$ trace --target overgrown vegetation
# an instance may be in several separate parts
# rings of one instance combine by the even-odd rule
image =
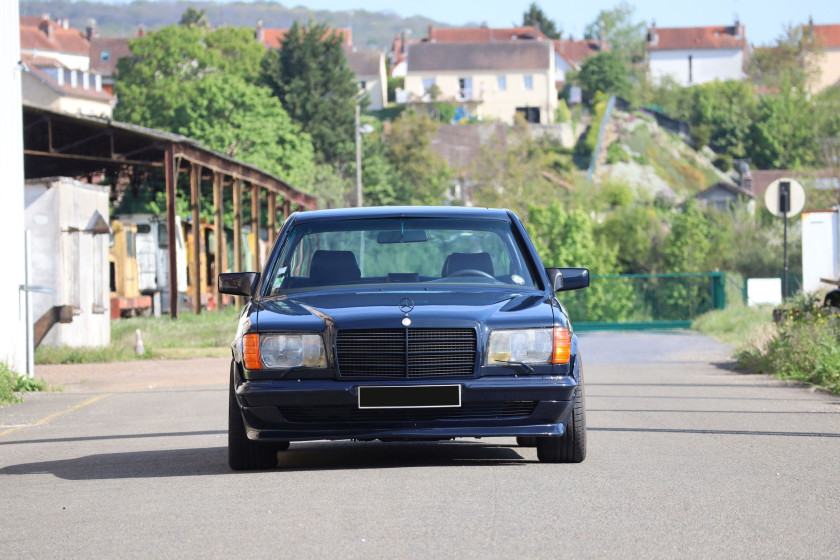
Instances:
[[[811,294],[799,297],[790,304],[785,319],[778,325],[770,325],[757,329],[750,340],[735,355],[737,367],[759,373],[772,373],[784,379],[796,380],[815,385],[835,393],[840,393],[840,315],[834,310],[818,306],[818,299]]]
[[[58,364],[127,361],[139,359],[180,358],[207,356],[225,356],[230,354],[230,344],[234,339],[237,323],[237,309],[232,307],[219,312],[198,314],[182,313],[176,322],[167,316],[155,317],[139,317],[123,319],[111,322],[111,344],[104,348],[40,347],[35,351],[35,361],[39,364]],[[135,354],[135,331],[140,330],[145,352],[141,355]]]
[[[22,393],[29,392],[34,392],[46,390],[47,386],[46,381],[33,379],[12,370],[4,362],[0,362],[0,406],[4,406],[13,403],[22,402]]]

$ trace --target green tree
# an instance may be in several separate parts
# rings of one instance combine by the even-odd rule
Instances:
[[[611,51],[630,68],[632,64],[637,64],[644,61],[645,53],[645,43],[646,27],[644,22],[633,22],[633,16],[635,8],[623,0],[612,9],[600,11],[595,20],[586,27],[584,33],[585,38],[592,40],[599,40],[603,28],[605,39]]]
[[[751,154],[754,163],[760,169],[787,169],[804,167],[816,163],[819,147],[816,142],[817,123],[815,121],[816,110],[812,99],[803,91],[789,87],[784,87],[778,96],[764,95],[760,101],[756,120],[751,128],[753,147]]]
[[[281,49],[268,52],[263,63],[263,78],[281,102],[288,113],[311,136],[319,162],[341,166],[354,159],[354,133],[355,105],[365,102],[359,98],[359,92],[342,46],[342,36],[334,32],[325,24],[310,23],[307,27],[295,22],[281,43]]]
[[[588,58],[581,64],[580,70],[577,74],[575,79],[587,93],[590,97],[597,92],[612,94],[626,97],[630,94],[631,85],[628,79],[628,68],[626,63],[613,52],[602,52]]]
[[[711,239],[713,231],[702,210],[691,200],[681,213],[674,215],[671,221],[671,231],[665,238],[663,252],[666,273],[692,273],[709,272],[708,263],[713,245]],[[660,319],[683,319],[694,316],[697,310],[705,309],[709,295],[708,285],[699,283],[692,278],[663,278],[657,291]]]
[[[555,22],[546,16],[542,9],[538,6],[536,2],[532,2],[527,11],[523,13],[522,26],[535,26],[550,39],[559,39],[561,34],[557,28]]]
[[[210,28],[210,23],[206,16],[205,10],[201,10],[191,7],[189,7],[183,14],[180,19],[179,24],[181,26],[188,26],[204,28]]]
[[[193,138],[205,145],[228,155],[254,164],[283,178],[293,185],[304,190],[311,190],[314,167],[314,152],[311,140],[288,115],[268,88],[251,85],[239,76],[214,73],[206,76],[197,81],[190,90],[190,96],[181,96],[173,112],[172,131]]]
[[[723,82],[715,81],[691,87],[692,108],[690,120],[692,124],[708,127],[708,139],[718,150],[737,158],[745,158],[751,148],[751,126],[756,116],[756,103],[753,90],[749,83],[732,80]]]
[[[582,210],[565,210],[560,202],[556,201],[548,205],[529,207],[527,223],[528,231],[544,265],[555,267],[588,267],[592,274],[613,274],[618,272],[616,257],[618,248],[609,246],[594,236],[593,219]],[[562,300],[576,320],[595,321],[623,321],[629,319],[633,306],[631,285],[623,281],[608,283],[594,280],[588,289],[577,293],[562,294]]]
[[[190,87],[204,76],[214,73],[239,76],[248,81],[254,81],[258,78],[255,71],[265,51],[254,39],[252,31],[244,28],[224,28],[212,31],[197,27],[170,26],[128,42],[132,55],[118,60],[118,79],[115,88],[119,102],[113,116],[118,120],[155,128],[170,130],[175,106],[180,104],[180,98],[188,96]]]
[[[432,140],[438,129],[438,124],[424,114],[418,114],[409,111],[402,114],[393,123],[387,138],[386,158],[393,167],[396,174],[394,186],[395,204],[441,204],[444,200],[444,195],[452,177],[452,173],[445,161],[432,147]]]
[[[819,77],[820,71],[819,63],[823,53],[811,25],[787,25],[783,34],[777,38],[775,45],[755,48],[746,66],[746,71],[749,78],[756,86],[778,89],[787,83],[801,89],[807,88]]]

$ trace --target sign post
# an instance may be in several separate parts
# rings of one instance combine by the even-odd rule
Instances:
[[[789,274],[787,254],[787,222],[788,216],[794,216],[800,213],[804,207],[805,201],[805,195],[804,190],[798,182],[789,178],[780,178],[770,184],[765,192],[765,203],[769,211],[776,216],[784,218],[783,239],[783,265],[782,302],[786,300],[788,289],[788,278]]]

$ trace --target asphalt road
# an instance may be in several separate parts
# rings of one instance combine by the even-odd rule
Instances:
[[[586,385],[589,445],[587,461],[578,465],[538,464],[535,449],[515,447],[513,439],[467,440],[448,443],[299,443],[281,454],[278,470],[233,474],[226,467],[227,362],[207,360],[41,368],[40,374],[65,384],[65,392],[29,395],[23,404],[0,408],[0,558],[376,558],[462,557],[467,558],[839,558],[840,547],[840,399],[765,377],[733,373],[726,365],[729,349],[697,334],[582,334]]]

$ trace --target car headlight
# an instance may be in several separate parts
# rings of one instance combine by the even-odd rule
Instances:
[[[246,369],[278,369],[298,367],[326,368],[326,355],[322,337],[318,334],[306,334],[292,333],[278,334],[273,333],[264,335],[250,334],[244,336],[243,343],[243,355]]]
[[[571,338],[568,329],[561,327],[551,328],[507,330],[495,330],[490,333],[487,349],[485,364],[489,366],[499,366],[508,365],[513,362],[531,364],[568,363],[570,356],[570,346]]]

